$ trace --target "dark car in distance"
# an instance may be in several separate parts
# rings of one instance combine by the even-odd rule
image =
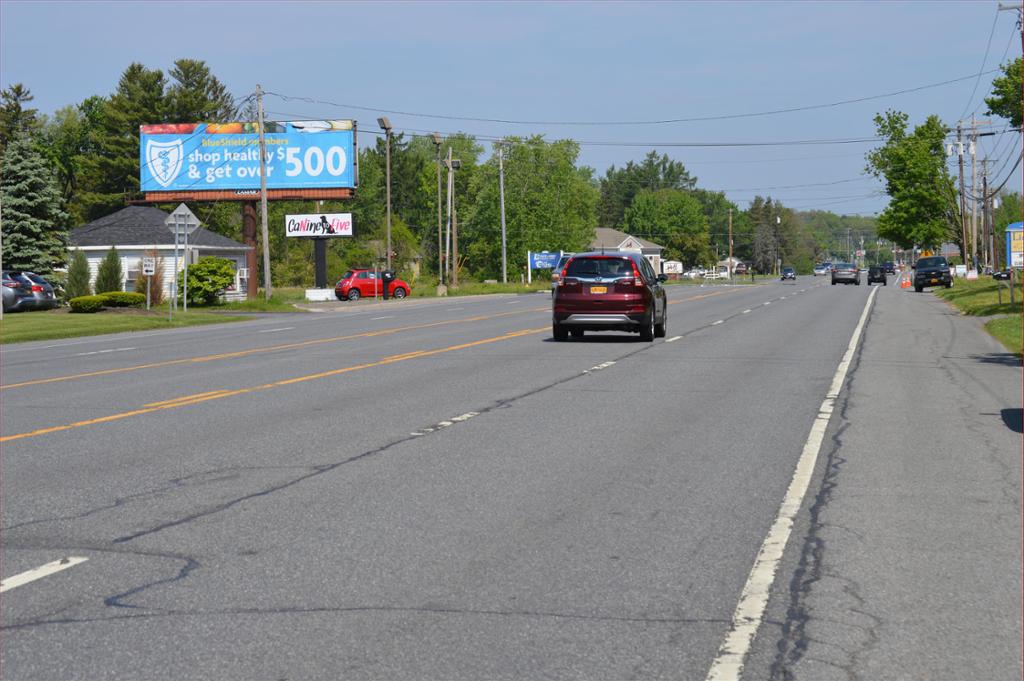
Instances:
[[[869,285],[873,283],[882,283],[883,285],[887,285],[887,280],[885,268],[882,266],[869,266],[867,278],[867,284]]]
[[[842,262],[834,264],[831,274],[831,284],[835,285],[839,283],[860,285],[860,274],[856,264],[850,263]]]
[[[883,264],[884,273],[888,275],[892,274],[894,275],[896,271],[894,262],[889,261]]]
[[[793,267],[786,266],[782,268],[781,275],[781,280],[784,281],[790,280],[796,282],[796,273]]]
[[[666,335],[667,315],[667,298],[663,283],[667,276],[657,274],[647,260],[641,254],[615,251],[611,252],[591,252],[574,255],[562,270],[554,293],[552,315],[552,331],[555,341],[565,341],[570,334],[575,338],[581,338],[586,331],[623,331],[640,334],[641,340],[647,342]]]
[[[1010,269],[1004,269],[999,271],[993,272],[992,278],[996,280],[1010,280],[1012,273]]]
[[[939,256],[922,257],[915,263],[913,281],[915,292],[921,293],[925,287],[940,286],[947,288],[952,288],[952,276],[948,262],[945,257]]]

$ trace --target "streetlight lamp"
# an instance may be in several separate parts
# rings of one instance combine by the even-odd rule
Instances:
[[[391,252],[392,254],[391,233],[391,186],[390,163],[390,153],[392,129],[391,123],[387,117],[379,117],[377,121],[381,129],[385,131],[386,137],[386,196],[387,208],[386,219],[387,241],[386,261],[388,270],[392,269]]]
[[[501,233],[502,278],[503,284],[507,284],[507,267],[506,244],[506,222],[505,211],[504,188],[503,159],[503,152],[505,144],[505,139],[499,139],[496,143],[498,153],[499,167],[499,185],[500,207]]]
[[[437,224],[438,246],[438,264],[439,286],[443,285],[444,281],[443,268],[442,225],[441,186],[441,152],[442,138],[439,133],[435,132],[432,135],[432,139],[436,146],[437,158],[436,156],[437,182]]]

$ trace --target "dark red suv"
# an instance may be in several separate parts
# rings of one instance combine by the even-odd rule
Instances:
[[[561,342],[570,334],[575,338],[583,337],[585,331],[625,331],[640,334],[641,340],[649,342],[666,334],[667,312],[667,297],[662,283],[666,280],[665,275],[658,275],[641,254],[617,251],[581,253],[572,257],[564,267],[554,292],[553,307],[553,338]]]

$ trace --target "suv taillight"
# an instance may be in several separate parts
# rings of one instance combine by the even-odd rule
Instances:
[[[560,287],[564,285],[567,271],[567,266],[559,273],[555,273],[553,276],[557,277],[556,281],[558,286]]]
[[[31,288],[32,292],[42,292],[45,290],[44,289],[41,285],[33,284]]]
[[[633,265],[633,274],[636,287],[643,287],[644,283],[640,273],[636,267],[635,262]]]

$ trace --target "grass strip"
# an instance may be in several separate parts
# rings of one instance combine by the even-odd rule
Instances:
[[[75,314],[61,310],[7,313],[0,322],[0,344],[4,344],[128,332],[133,332],[232,322],[246,320],[252,317],[219,315],[206,312],[179,312],[174,314],[173,321],[168,321],[167,311],[140,311],[122,312],[106,311],[89,314]]]
[[[988,316],[1000,314],[1021,314],[1024,297],[1020,282],[1015,282],[1015,303],[1011,304],[1008,282],[1004,282],[987,278],[975,280],[956,279],[951,289],[935,289],[936,295],[950,302],[965,314],[973,316]]]
[[[986,330],[1006,347],[1010,351],[1020,356],[1024,355],[1024,340],[1022,340],[1022,325],[1024,318],[1021,313],[991,320],[985,324]]]

